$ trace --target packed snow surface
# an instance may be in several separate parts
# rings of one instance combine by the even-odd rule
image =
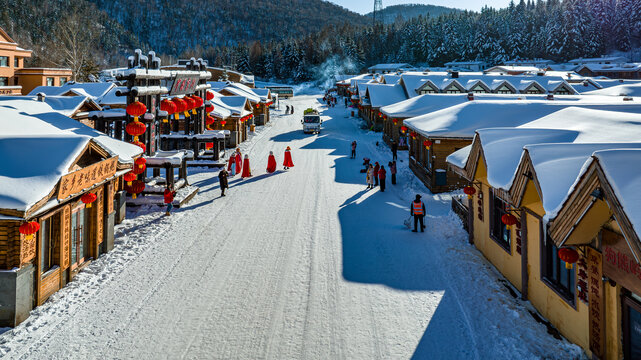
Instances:
[[[220,197],[216,174],[207,169],[190,170],[190,183],[200,187],[199,195],[168,218],[155,206],[128,213],[128,219],[116,228],[116,248],[95,261],[19,326],[0,335],[0,357],[11,359],[95,358],[292,359],[555,359],[581,358],[580,349],[564,340],[556,340],[528,313],[534,308],[509,294],[505,281],[473,246],[469,245],[459,219],[450,212],[451,194],[430,195],[407,167],[407,152],[399,152],[399,185],[391,185],[388,170],[387,191],[367,190],[361,169],[363,156],[387,165],[392,153],[380,142],[380,133],[366,133],[343,106],[328,109],[319,103],[322,94],[283,100],[268,126],[259,127],[251,139],[241,145],[241,152],[250,156],[254,176],[245,180],[233,177],[226,197]],[[426,233],[412,233],[402,225],[409,214],[409,205],[415,194],[422,193],[428,211]],[[321,135],[304,135],[300,123],[303,110],[310,107],[321,109],[324,129]],[[271,150],[281,164],[285,147],[291,146],[295,167],[267,175],[264,170]],[[351,141],[358,141],[357,160],[349,159]],[[286,104],[295,105],[296,115],[283,115]]]

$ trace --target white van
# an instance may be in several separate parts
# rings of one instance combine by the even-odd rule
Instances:
[[[319,112],[315,111],[305,114],[301,122],[303,125],[303,129],[304,133],[321,133],[321,126],[322,122]]]

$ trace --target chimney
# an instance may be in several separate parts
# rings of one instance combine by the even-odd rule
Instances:
[[[627,96],[623,98],[623,101],[633,101],[633,98],[631,97],[627,97]]]
[[[537,74],[537,76],[544,76],[545,74],[546,73],[542,71],[538,71]]]
[[[37,94],[37,101],[41,102],[45,102],[46,99],[46,95],[44,93],[40,92],[38,93]]]
[[[469,101],[473,101],[474,99],[474,93],[470,92],[470,94],[469,92],[467,96],[468,100]]]
[[[547,100],[554,100],[554,95],[552,94],[548,94],[547,96]]]
[[[454,78],[459,78],[459,72],[457,71],[452,71],[451,73],[451,77]]]

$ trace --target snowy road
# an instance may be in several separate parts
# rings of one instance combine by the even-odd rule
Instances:
[[[275,120],[242,147],[250,155],[254,177],[248,180],[232,179],[227,197],[220,198],[216,179],[207,171],[191,175],[191,181],[202,190],[190,204],[167,219],[158,211],[141,214],[118,227],[117,249],[98,260],[21,325],[0,335],[0,357],[15,359],[96,358],[175,359],[428,359],[571,358],[580,353],[577,347],[549,336],[544,326],[534,321],[524,304],[510,296],[498,275],[467,242],[459,221],[449,212],[449,196],[426,196],[429,216],[427,234],[414,234],[402,227],[413,192],[424,191],[402,162],[398,186],[389,185],[385,193],[365,189],[360,160],[349,160],[349,143],[358,140],[358,159],[367,156],[387,164],[391,156],[384,147],[374,145],[381,135],[365,133],[341,106],[323,111],[324,129],[320,135],[303,135],[300,123],[303,108],[319,105],[315,96],[300,96],[288,102],[296,107],[297,116],[276,112]],[[295,168],[264,176],[268,152],[273,150],[280,165],[284,148],[291,145]]]

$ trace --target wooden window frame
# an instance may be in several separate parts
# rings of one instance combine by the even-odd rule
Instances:
[[[494,189],[490,188],[489,195],[490,195],[489,212],[490,217],[489,230],[489,237],[500,247],[509,254],[512,255],[512,237],[511,230],[507,229],[506,225],[501,222],[501,217],[497,219],[495,215],[495,202],[497,198],[501,203],[505,204],[504,201],[494,194]],[[502,240],[497,238],[494,233],[495,227],[495,222],[500,221],[501,223],[501,227],[504,227],[509,236],[509,241],[507,244]],[[508,213],[504,208],[500,211],[503,213]]]
[[[568,293],[566,289],[559,284],[555,279],[551,279],[548,273],[548,251],[546,241],[546,230],[543,225],[543,221],[539,221],[540,249],[540,275],[541,281],[571,307],[576,310],[577,308],[577,302],[576,300],[577,296],[576,287],[577,283],[576,274],[576,265],[570,270],[565,268],[560,258],[557,266],[561,267],[572,275],[573,279],[572,284],[573,293]],[[552,239],[548,237],[548,241],[555,246]]]
[[[626,293],[621,294],[622,320],[621,324],[622,328],[622,343],[623,347],[624,359],[631,359],[631,352],[630,343],[631,345],[629,326],[630,328],[629,318],[630,314],[628,309],[631,308],[641,313],[641,304],[634,299]]]

